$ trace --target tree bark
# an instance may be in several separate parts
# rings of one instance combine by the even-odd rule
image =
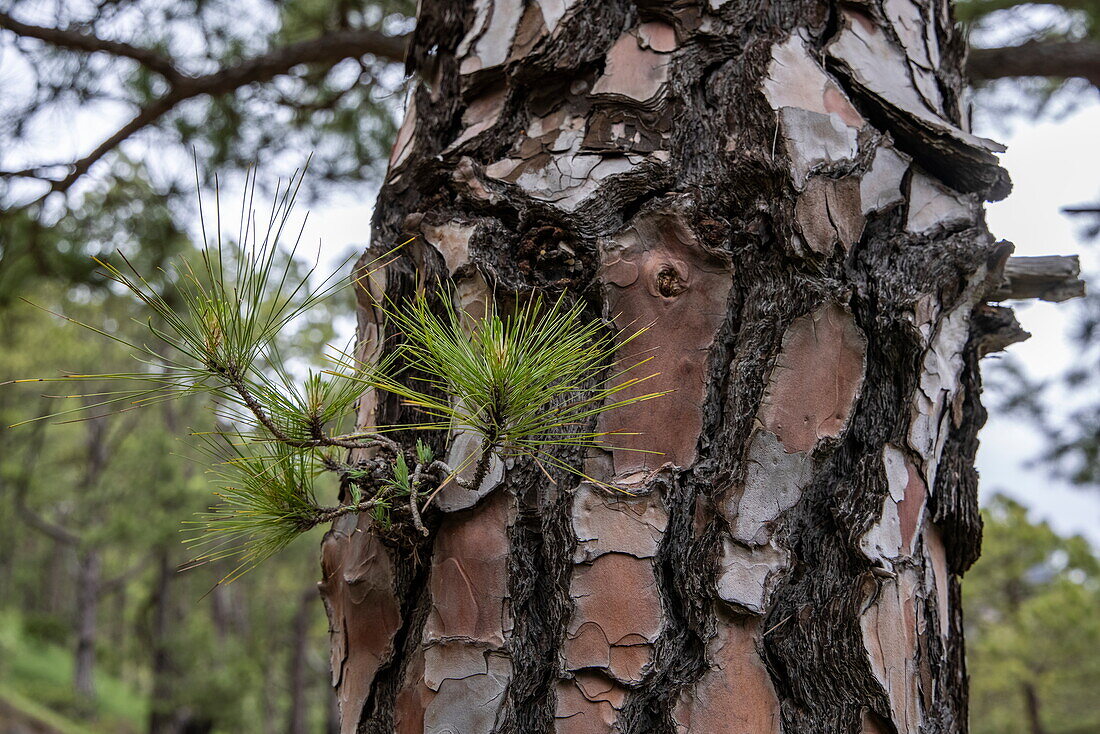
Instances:
[[[382,539],[365,516],[339,518],[324,540],[322,593],[331,622],[332,668],[344,732],[463,734],[752,732],[962,733],[968,729],[959,578],[978,555],[981,528],[973,463],[983,412],[977,363],[984,335],[973,328],[1011,248],[989,237],[980,202],[1005,196],[1010,185],[994,154],[999,146],[969,134],[962,100],[964,41],[943,1],[828,3],[807,0],[676,2],[479,0],[469,4],[424,0],[407,59],[416,81],[376,208],[368,260],[415,235],[398,259],[359,284],[359,358],[377,359],[396,339],[369,296],[402,299],[437,276],[454,280],[457,306],[472,313],[513,292],[565,293],[620,328],[652,326],[616,356],[621,367],[650,355],[643,391],[674,389],[670,396],[605,415],[598,428],[639,434],[617,437],[614,448],[560,457],[623,493],[522,461],[496,468],[479,492],[449,486],[425,517],[433,536],[418,548]],[[409,421],[408,407],[367,395],[360,404],[361,425]],[[432,435],[430,441],[455,466],[477,446],[462,436]]]

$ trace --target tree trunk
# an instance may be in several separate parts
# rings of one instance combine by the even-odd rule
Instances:
[[[623,367],[651,355],[644,391],[675,389],[662,399],[605,414],[599,429],[628,431],[613,450],[561,457],[629,495],[519,461],[496,472],[479,492],[445,488],[427,517],[433,537],[414,550],[379,539],[368,517],[341,517],[323,541],[323,592],[331,624],[332,668],[344,732],[569,733],[966,732],[968,708],[958,579],[979,554],[980,529],[973,458],[983,420],[977,359],[1013,336],[983,332],[983,324],[1012,329],[1008,312],[984,304],[1011,246],[992,242],[980,202],[1005,196],[1009,185],[992,143],[968,134],[961,75],[965,44],[943,0],[632,2],[625,0],[478,0],[471,4],[423,0],[408,63],[418,75],[375,212],[371,258],[416,235],[387,268],[360,282],[359,357],[370,360],[393,345],[367,291],[400,299],[437,276],[454,279],[457,306],[472,312],[511,292],[566,292],[621,328],[652,326],[617,355]],[[359,407],[362,425],[407,421],[406,407],[367,396]],[[477,447],[435,436],[453,466]]]
[[[175,685],[179,678],[177,667],[172,654],[170,637],[172,626],[176,623],[172,593],[172,585],[177,571],[166,548],[161,548],[158,552],[154,586],[149,605],[150,614],[149,625],[149,650],[151,654],[151,668],[152,684],[148,734],[181,734],[184,730],[181,722],[185,719],[178,710],[175,698]]]
[[[288,658],[288,682],[290,698],[287,726],[287,734],[308,734],[308,683],[307,678],[310,622],[316,611],[317,593],[314,587],[301,596],[297,611],[292,621],[291,638],[291,649]]]
[[[1027,712],[1028,720],[1028,730],[1029,734],[1045,734],[1040,713],[1040,701],[1035,687],[1032,683],[1028,682],[1022,685]]]
[[[76,649],[74,659],[74,689],[84,705],[91,705],[95,698],[94,677],[98,631],[98,610],[100,598],[102,576],[101,559],[99,551],[93,548],[79,550],[76,596]]]

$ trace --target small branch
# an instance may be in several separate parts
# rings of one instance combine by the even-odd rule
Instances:
[[[972,79],[980,81],[1012,77],[1082,77],[1100,88],[1100,42],[1090,40],[1084,41],[1044,41],[1032,40],[1020,45],[998,48],[971,48],[966,69]]]
[[[27,506],[23,495],[19,495],[16,502],[19,515],[28,526],[50,538],[60,544],[68,546],[75,546],[79,544],[80,538],[61,526],[50,522],[33,511]]]
[[[470,482],[457,475],[452,467],[443,461],[439,460],[435,460],[429,465],[428,470],[438,472],[444,478],[451,476],[451,481],[464,488],[471,489]]]
[[[378,500],[369,500],[350,505],[317,508],[315,514],[309,518],[303,530],[309,530],[318,525],[330,522],[345,515],[364,512],[372,509],[378,505]]]
[[[1080,266],[1078,256],[1042,256],[1038,257],[1009,257],[1006,263],[1002,283],[986,297],[988,301],[1000,301],[1012,299],[1035,299],[1053,302],[1060,302],[1085,295],[1085,283],[1079,278]]]
[[[393,440],[377,434],[365,433],[348,434],[344,436],[331,437],[323,434],[314,439],[297,439],[290,436],[277,425],[241,379],[234,372],[229,371],[221,375],[227,385],[235,391],[249,410],[277,441],[294,448],[308,448],[335,447],[351,449],[364,449],[378,447],[385,447],[395,452],[400,449]],[[367,438],[366,442],[354,440],[359,437]]]
[[[428,497],[424,504],[425,509],[443,489],[448,483],[452,482],[465,489],[471,490],[475,487],[468,481],[463,479],[458,475],[457,471],[441,460],[436,460],[429,466],[429,470],[438,472],[442,478],[441,482],[436,488]]]
[[[427,537],[429,532],[423,523],[418,507],[418,498],[417,487],[421,479],[421,475],[424,467],[421,463],[417,463],[410,479],[409,508],[414,526],[423,536]]]

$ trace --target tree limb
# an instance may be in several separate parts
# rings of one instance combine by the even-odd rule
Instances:
[[[191,76],[180,73],[168,79],[169,90],[143,108],[129,121],[82,158],[70,164],[45,165],[17,171],[0,171],[0,177],[33,177],[50,182],[50,189],[42,198],[56,192],[64,193],[97,162],[127,139],[156,122],[183,102],[199,96],[217,96],[230,93],[250,84],[266,83],[300,65],[315,63],[335,64],[346,59],[370,55],[389,61],[403,61],[408,36],[389,36],[373,30],[363,29],[332,32],[312,39],[277,48],[215,72],[199,76]],[[64,177],[51,179],[46,176],[45,169],[63,165],[70,169]],[[11,17],[0,14],[0,28],[12,29],[2,19]],[[133,53],[123,54],[118,48],[112,47],[117,55],[135,58]],[[143,49],[117,44],[140,55]],[[72,40],[70,31],[56,31]],[[95,39],[100,43],[110,44],[115,43]]]
[[[1009,257],[1005,265],[1002,280],[997,288],[987,295],[988,301],[1001,301],[1013,299],[1036,299],[1051,302],[1060,302],[1085,295],[1085,283],[1079,278],[1080,270],[1079,257],[1072,256]]]
[[[1009,77],[1081,77],[1100,88],[1100,41],[1045,41],[1031,40],[1021,45],[998,48],[971,48],[966,68],[971,78],[977,81],[991,80]]]
[[[391,439],[379,434],[362,432],[337,436],[329,436],[321,430],[317,430],[315,438],[308,439],[297,439],[289,435],[280,428],[238,375],[231,371],[223,375],[226,383],[241,399],[243,403],[275,440],[293,448],[307,448],[336,447],[350,449],[365,449],[381,447],[396,453],[400,451],[398,444]]]
[[[0,28],[7,30],[20,37],[37,39],[57,48],[93,53],[100,52],[136,61],[143,66],[159,74],[172,83],[180,81],[185,75],[179,70],[171,59],[152,50],[117,41],[101,38],[95,35],[76,30],[37,26],[24,23],[14,18],[8,13],[0,12]]]

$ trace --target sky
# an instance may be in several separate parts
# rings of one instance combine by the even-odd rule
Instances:
[[[1100,242],[1088,243],[1080,241],[1077,224],[1059,211],[1062,206],[1094,202],[1100,194],[1100,104],[1094,92],[1091,100],[1066,117],[1036,121],[1014,120],[1010,129],[978,117],[975,132],[1006,144],[1009,150],[1000,156],[1014,183],[1013,192],[1003,201],[986,205],[989,226],[994,236],[1014,242],[1016,256],[1080,254],[1084,273],[1091,289],[1100,287]],[[1100,548],[1100,489],[1083,490],[1051,479],[1043,469],[1027,466],[1042,449],[1042,438],[1029,424],[991,409],[989,421],[980,435],[981,444],[977,464],[981,476],[980,491],[987,502],[994,492],[1006,493],[1031,507],[1035,516],[1047,519],[1059,532],[1085,534]],[[1066,335],[1073,316],[1073,303],[1054,304],[1040,303],[1015,304],[1018,319],[1033,338],[1008,348],[1035,377],[1053,377],[1072,364],[1076,352]],[[1096,379],[1086,389],[1100,392],[1100,379]]]

